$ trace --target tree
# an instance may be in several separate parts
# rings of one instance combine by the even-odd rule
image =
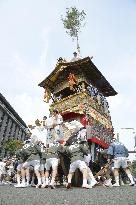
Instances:
[[[79,34],[81,31],[81,27],[82,27],[86,24],[82,24],[84,19],[85,19],[86,14],[83,9],[81,12],[76,9],[76,7],[70,7],[72,8],[67,8],[66,11],[66,15],[64,19],[62,15],[61,18],[61,19],[63,23],[65,30],[66,28],[66,33],[71,36],[73,40],[76,38],[77,44],[77,50],[80,54],[79,39]]]
[[[14,139],[12,140],[8,140],[8,141],[4,143],[4,148],[8,154],[9,153],[10,155],[14,155],[17,150],[22,148],[23,144],[23,142],[19,140]]]
[[[136,161],[135,159],[132,163],[131,168],[132,173],[136,178]]]

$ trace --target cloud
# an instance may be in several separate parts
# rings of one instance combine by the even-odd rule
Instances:
[[[42,101],[42,97],[41,95],[37,96],[32,96],[27,94],[29,93],[22,93],[22,94],[14,96],[14,100],[11,100],[11,102],[16,111],[18,112],[21,117],[23,117],[23,120],[28,124],[35,123],[33,122],[37,119],[43,120],[42,119],[44,115],[49,115],[49,108],[48,104],[44,104],[46,103]]]
[[[45,77],[48,70],[46,69],[47,61],[47,57],[49,41],[48,38],[49,31],[49,27],[43,29],[39,36],[39,39],[42,46],[39,49],[39,54],[37,57],[38,61],[37,59],[38,64],[33,65],[33,61],[32,63],[30,59],[29,62],[16,47],[16,46],[11,49],[10,50],[7,54],[8,58],[7,62],[5,58],[2,63],[1,61],[0,63],[0,67],[4,68],[1,72],[1,77],[3,76],[3,78],[1,78],[0,84],[2,94],[4,95],[13,107],[27,124],[33,122],[37,118],[41,118],[42,120],[43,115],[48,115],[49,113],[48,109],[49,109],[48,105],[43,102],[43,95],[44,91],[42,88],[38,87],[38,85],[44,78]],[[4,83],[7,82],[9,83]]]
[[[45,67],[47,64],[47,53],[49,46],[49,33],[51,32],[51,28],[50,27],[46,27],[45,29],[44,27],[41,33],[41,38],[42,42],[41,51],[40,60],[40,64],[42,68],[46,68]]]

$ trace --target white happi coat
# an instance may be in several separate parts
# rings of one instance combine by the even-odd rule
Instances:
[[[55,138],[62,139],[64,134],[63,135],[63,130],[62,126],[63,120],[62,116],[59,114],[57,116],[53,116],[52,119],[52,123],[57,125],[54,127],[55,134]]]
[[[32,133],[32,137],[35,136],[37,137],[38,141],[40,141],[46,145],[47,131],[47,129],[45,127],[41,126],[37,126],[31,131]]]
[[[1,175],[6,173],[6,168],[5,170],[6,163],[5,163],[1,161],[0,164],[0,177]]]

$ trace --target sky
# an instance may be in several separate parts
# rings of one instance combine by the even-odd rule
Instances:
[[[106,78],[118,93],[118,95],[108,98],[113,126],[116,132],[120,132],[120,137],[132,150],[134,146],[134,135],[133,130],[122,130],[121,128],[131,127],[136,129],[136,94],[135,90],[136,86],[136,12],[136,0],[61,0],[0,0],[0,87],[0,91],[10,103],[27,124],[33,123],[36,119],[48,114],[48,105],[43,102],[43,96],[44,90],[37,85],[48,76],[55,67],[56,61],[60,56],[69,60],[73,57],[72,54],[76,49],[76,45],[66,33],[61,20],[61,15],[65,16],[66,8],[74,6],[81,11],[84,10],[86,14],[85,26],[80,34],[79,39],[82,57],[93,56],[93,62]]]

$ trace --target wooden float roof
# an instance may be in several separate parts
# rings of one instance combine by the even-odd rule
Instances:
[[[40,83],[39,84],[40,87],[46,88],[46,87],[53,91],[53,87],[59,75],[60,75],[67,70],[71,71],[79,69],[81,70],[82,68],[82,71],[87,77],[93,86],[95,86],[103,95],[107,97],[110,96],[115,96],[117,93],[114,89],[102,74],[97,68],[91,60],[90,57],[88,57],[72,62],[60,62],[50,74],[47,78],[46,78]]]

